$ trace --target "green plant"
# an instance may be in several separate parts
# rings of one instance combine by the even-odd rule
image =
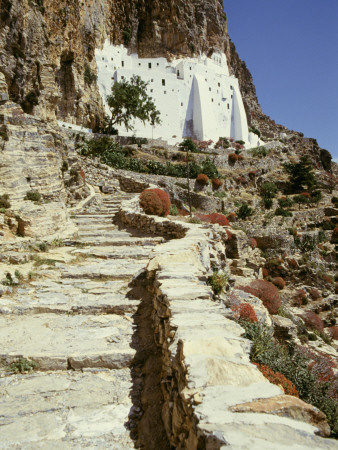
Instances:
[[[18,360],[13,362],[9,367],[9,370],[12,372],[18,373],[31,372],[37,369],[38,365],[35,361],[29,360],[25,358],[19,358]]]
[[[107,103],[111,112],[111,117],[109,127],[110,128],[114,125],[119,125],[123,124],[127,130],[133,129],[131,122],[132,119],[139,119],[144,123],[149,121],[151,125],[160,124],[160,114],[155,105],[151,97],[147,93],[147,85],[149,84],[142,80],[140,76],[134,75],[129,82],[125,80],[113,83],[111,90],[111,95],[107,95]]]
[[[294,242],[297,248],[298,248],[303,252],[305,253],[313,251],[316,247],[317,243],[317,239],[316,236],[312,236],[309,234],[304,234],[300,236],[294,236]]]
[[[278,192],[278,188],[275,183],[271,182],[264,182],[261,187],[261,188],[260,192],[262,197],[265,198],[271,199],[275,197],[277,192]]]
[[[11,205],[9,201],[9,195],[7,194],[3,194],[1,195],[0,196],[0,208],[7,209],[11,207]]]
[[[171,204],[170,209],[170,210],[169,214],[174,216],[178,216],[179,214],[178,210],[176,205]]]
[[[288,163],[284,164],[284,169],[289,175],[289,180],[293,189],[296,191],[303,190],[306,188],[311,189],[315,187],[317,183],[313,170],[312,163],[308,156],[304,154],[300,159],[298,163]]]
[[[16,286],[17,284],[18,283],[14,280],[13,279],[12,275],[8,272],[6,273],[6,277],[1,283],[2,285],[7,286]]]
[[[189,151],[193,153],[197,153],[199,150],[195,143],[194,142],[191,138],[186,138],[179,144],[179,148],[181,151],[185,151],[187,152]]]
[[[49,258],[41,258],[41,257],[37,255],[33,255],[32,259],[33,259],[35,268],[36,267],[39,267],[43,265],[55,266],[57,260]]]
[[[256,134],[259,137],[261,137],[261,133],[256,127],[252,126],[250,127],[249,128],[249,132]]]
[[[200,174],[196,177],[196,179],[197,183],[201,185],[201,186],[205,186],[209,184],[209,177],[206,175],[202,173]]]
[[[271,208],[273,205],[273,199],[271,198],[263,198],[262,202],[265,209],[271,209]]]
[[[250,154],[251,153],[253,157],[257,158],[261,158],[265,157],[269,154],[270,150],[267,149],[263,146],[259,146],[261,147],[257,147],[250,150]]]
[[[129,44],[131,40],[132,36],[131,30],[129,28],[125,30],[122,33],[123,41],[125,46],[127,47]]]
[[[252,208],[249,207],[247,203],[242,203],[240,207],[237,212],[237,215],[239,219],[244,220],[249,217],[253,215],[253,212]]]
[[[224,191],[222,192],[215,192],[213,195],[214,197],[222,199],[226,197],[227,195]]]
[[[38,202],[40,201],[42,196],[41,195],[39,192],[35,191],[28,191],[25,196],[24,200],[29,200],[34,202]]]
[[[228,282],[228,276],[225,274],[214,270],[213,275],[209,276],[207,280],[207,284],[210,285],[215,295],[218,295],[223,292]]]
[[[283,197],[278,199],[278,203],[280,208],[288,208],[293,206],[294,202],[290,197]]]
[[[62,163],[61,170],[62,172],[66,172],[67,171],[69,167],[68,162],[64,160]]]
[[[275,211],[275,215],[278,216],[288,217],[292,217],[293,213],[289,211],[282,208],[277,208]]]
[[[200,221],[202,220],[196,217],[191,217],[187,219],[187,222],[193,224],[201,224],[204,222]]]
[[[14,274],[15,276],[19,281],[23,279],[23,275],[22,274],[19,270],[15,270]]]

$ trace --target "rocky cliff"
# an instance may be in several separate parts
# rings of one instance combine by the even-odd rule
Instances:
[[[189,56],[202,52],[209,54],[218,49],[226,53],[231,72],[239,78],[241,89],[249,116],[252,117],[251,112],[261,113],[251,75],[245,65],[240,59],[227,33],[227,20],[221,0],[198,0],[180,1],[146,0],[125,2],[121,0],[90,0],[85,2],[61,0],[57,1],[29,0],[2,0],[0,14],[0,70],[5,76],[11,101],[20,104],[26,113],[33,113],[43,119],[52,120],[56,118],[81,124],[94,128],[98,125],[102,117],[101,99],[95,83],[96,68],[94,50],[102,44],[107,37],[115,44],[123,43],[132,51],[136,51],[142,56],[164,56],[170,58],[181,56]]]

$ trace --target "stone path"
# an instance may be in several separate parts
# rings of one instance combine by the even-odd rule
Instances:
[[[126,231],[121,231],[111,222],[122,199],[128,198],[127,194],[104,195],[101,207],[90,207],[72,217],[79,227],[78,239],[65,248],[48,251],[48,257],[58,259],[54,266],[42,265],[39,269],[39,277],[28,286],[19,288],[13,295],[0,298],[1,311],[7,314],[0,314],[0,357],[5,368],[0,379],[0,448],[48,449],[53,448],[94,448],[127,449],[135,447],[127,425],[133,406],[130,394],[133,382],[130,367],[136,351],[131,345],[135,331],[134,315],[139,305],[139,299],[128,298],[129,282],[147,266],[149,253],[163,238],[149,238],[133,236]],[[25,374],[12,374],[8,369],[19,357],[34,361],[39,365],[37,371]]]

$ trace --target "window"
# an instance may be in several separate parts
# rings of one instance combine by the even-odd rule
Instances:
[[[121,76],[121,79],[124,80],[124,76]]]
[[[164,94],[168,93],[166,92],[168,91],[164,91]]]
[[[124,61],[122,61],[121,65],[122,63],[122,67],[124,67]]]
[[[228,103],[227,105],[227,109],[230,109],[230,105]]]
[[[211,87],[209,87],[209,91],[211,92]]]
[[[212,97],[211,101],[214,102],[214,99]]]
[[[152,64],[150,63],[148,63],[148,68],[151,69],[152,68]]]
[[[157,63],[157,66],[159,66],[159,63]]]
[[[167,85],[165,83],[165,79],[162,79],[162,86],[163,86]]]
[[[111,58],[111,61],[113,61],[113,58]]]
[[[183,107],[183,102],[181,102],[181,106]]]
[[[218,87],[220,87],[220,83],[218,83]]]
[[[190,70],[192,70],[192,67],[190,65]]]
[[[180,75],[180,71],[178,69],[177,74],[178,78]]]
[[[153,89],[151,89],[150,92],[153,93]]]
[[[231,98],[233,98],[233,95],[231,95]]]
[[[230,86],[230,89],[233,90],[233,86]]]
[[[102,61],[104,61],[104,57],[102,57]]]
[[[155,81],[153,80],[155,79],[151,79],[151,82]]]

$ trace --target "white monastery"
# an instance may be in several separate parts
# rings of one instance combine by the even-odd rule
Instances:
[[[111,92],[112,83],[124,80],[128,80],[134,75],[139,75],[148,85],[148,92],[160,113],[161,124],[153,127],[138,120],[133,121],[133,131],[127,131],[124,126],[118,127],[119,135],[123,136],[134,135],[142,137],[166,140],[170,143],[182,142],[182,138],[189,137],[200,140],[207,140],[211,139],[215,142],[221,137],[231,137],[237,140],[244,140],[247,147],[256,146],[258,142],[258,138],[255,134],[249,133],[246,115],[237,79],[229,73],[225,54],[214,53],[210,59],[203,55],[197,58],[189,58],[179,59],[169,62],[164,58],[139,58],[137,54],[128,55],[128,50],[122,46],[113,46],[106,40],[103,49],[95,51],[98,73],[98,86],[108,113],[109,109],[106,102],[106,98]]]

